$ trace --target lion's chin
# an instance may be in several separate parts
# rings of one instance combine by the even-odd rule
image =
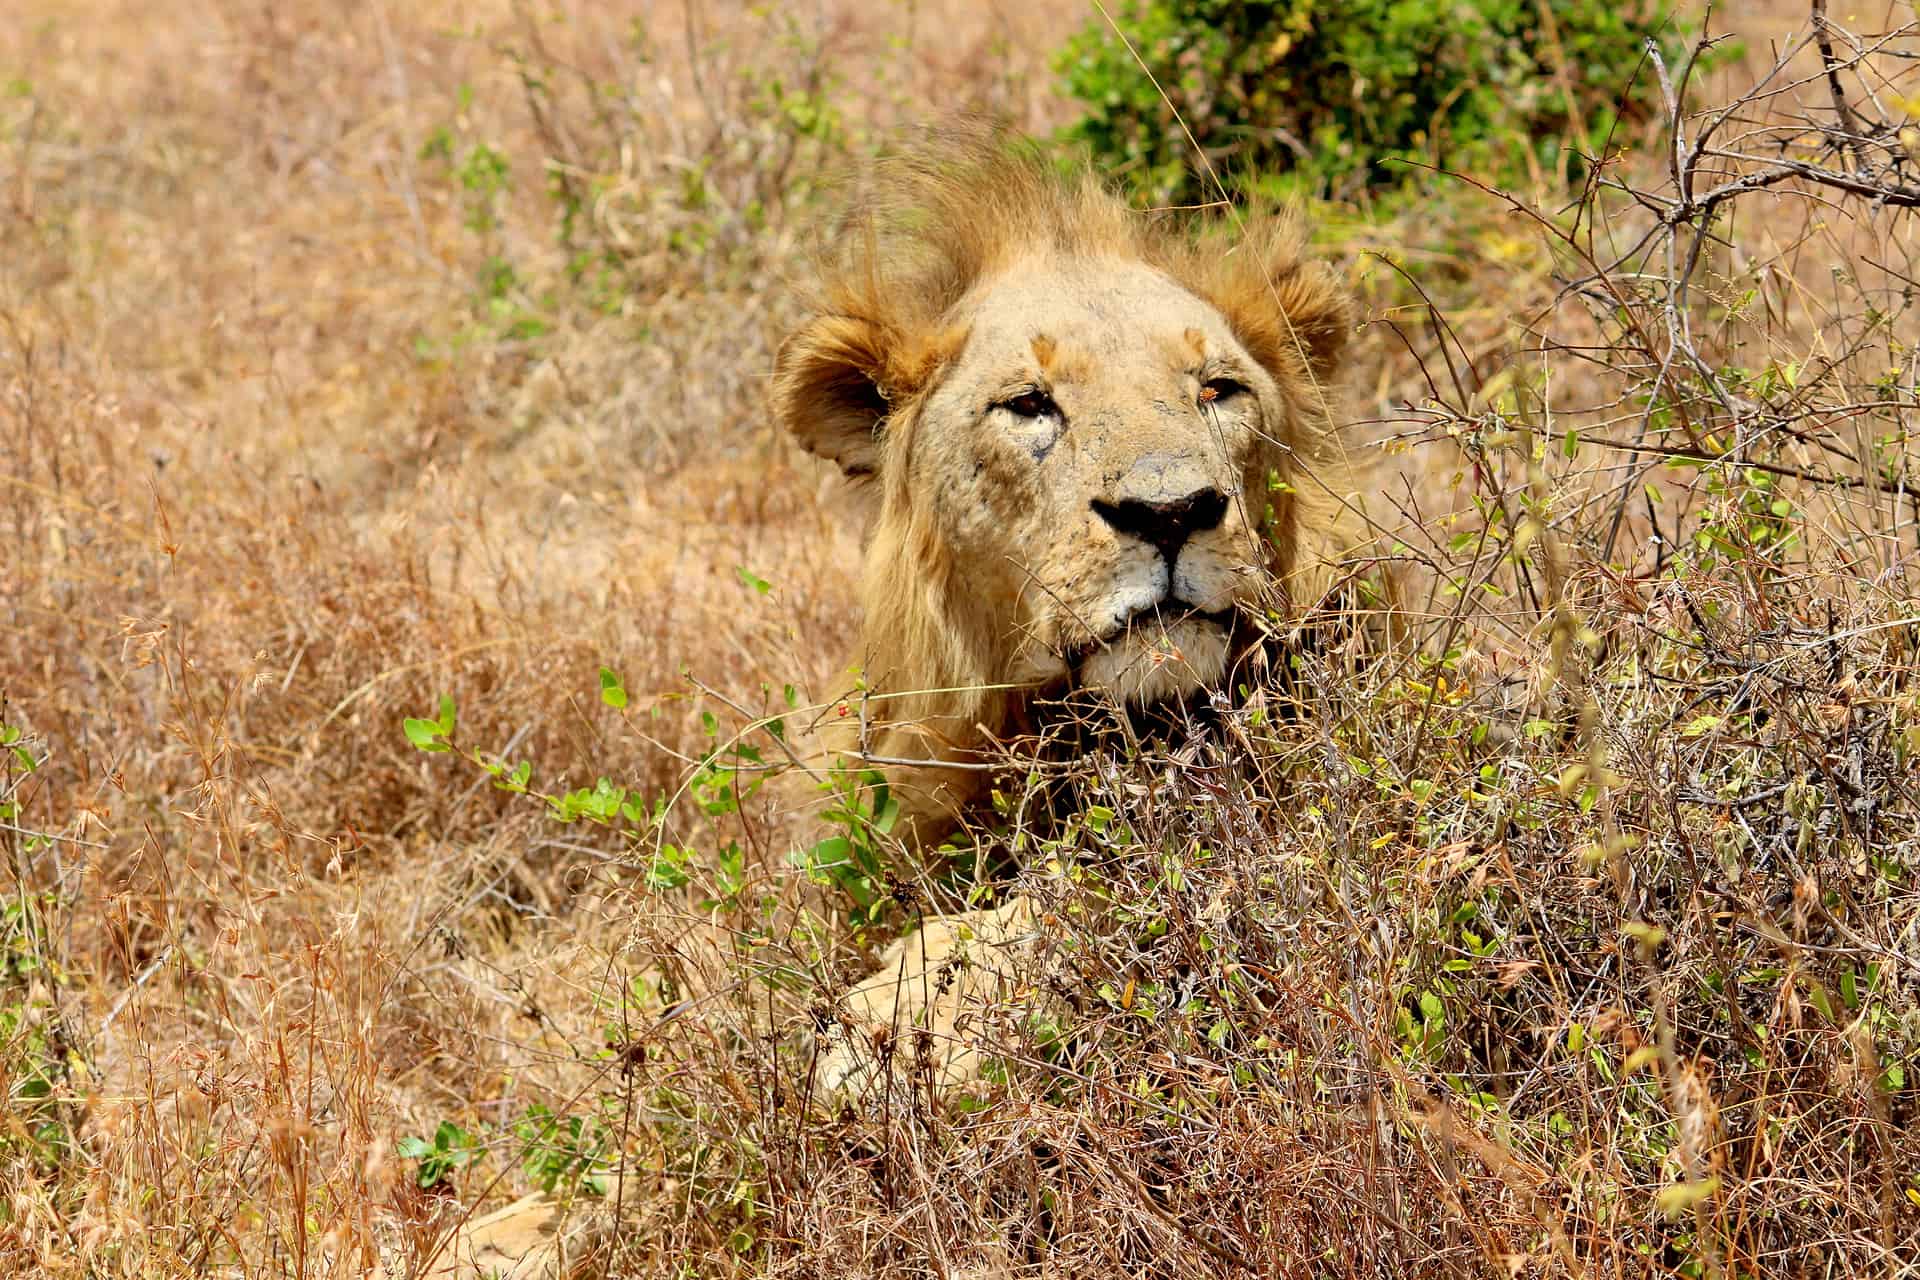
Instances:
[[[1227,671],[1232,646],[1227,629],[1212,619],[1191,618],[1163,627],[1136,626],[1083,659],[1077,671],[1077,682],[1084,687],[1103,688],[1124,704],[1141,707],[1183,698],[1199,689],[1217,685]]]

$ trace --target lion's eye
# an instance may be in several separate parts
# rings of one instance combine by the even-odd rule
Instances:
[[[999,406],[1023,418],[1034,419],[1060,416],[1060,410],[1050,396],[1043,392],[1035,390],[1026,392],[1001,402]]]
[[[1248,389],[1245,385],[1231,378],[1219,377],[1207,381],[1201,388],[1198,399],[1201,404],[1212,404],[1247,393]]]

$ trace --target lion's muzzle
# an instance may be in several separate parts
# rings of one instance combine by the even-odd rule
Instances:
[[[1218,527],[1228,507],[1228,497],[1218,489],[1208,486],[1170,500],[1148,501],[1129,499],[1113,502],[1098,498],[1092,499],[1091,508],[1104,521],[1119,532],[1142,540],[1157,548],[1172,567],[1176,562],[1181,549],[1194,534]]]

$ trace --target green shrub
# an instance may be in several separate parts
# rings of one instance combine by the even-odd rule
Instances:
[[[1056,61],[1067,91],[1086,106],[1067,134],[1155,199],[1193,204],[1219,195],[1169,107],[1169,100],[1228,188],[1243,190],[1285,173],[1285,184],[1343,197],[1402,184],[1419,171],[1383,161],[1400,158],[1504,177],[1579,163],[1573,153],[1601,148],[1620,110],[1642,114],[1659,103],[1657,77],[1642,62],[1647,39],[1654,38],[1677,75],[1680,40],[1665,0],[1598,5],[1581,0],[1364,0],[1124,0],[1114,19],[1152,74],[1150,78],[1106,20],[1095,19],[1072,39]]]

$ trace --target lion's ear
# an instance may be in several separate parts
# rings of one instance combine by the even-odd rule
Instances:
[[[1217,260],[1203,289],[1226,316],[1243,344],[1269,371],[1303,370],[1322,385],[1332,380],[1343,362],[1355,314],[1349,293],[1329,265],[1304,258],[1303,234],[1294,219],[1274,216],[1250,226],[1238,251]]]
[[[1330,266],[1315,262],[1299,264],[1292,272],[1272,282],[1269,304],[1280,319],[1272,339],[1278,350],[1303,361],[1318,383],[1331,382],[1344,361],[1354,320],[1354,309],[1348,294]]]
[[[784,341],[777,356],[772,386],[772,400],[776,419],[806,450],[836,462],[849,477],[873,474],[880,460],[880,434],[889,408],[880,383],[886,362],[883,334],[875,323],[849,316],[829,315],[814,318]]]

